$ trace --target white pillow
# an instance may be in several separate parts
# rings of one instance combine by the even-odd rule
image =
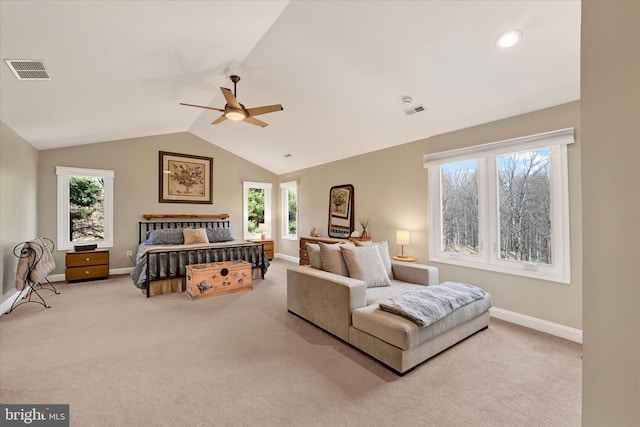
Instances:
[[[391,260],[390,254],[388,248],[388,244],[386,240],[384,241],[376,242],[374,243],[370,241],[356,241],[356,246],[365,247],[374,246],[378,248],[384,266],[390,279],[393,279]]]
[[[349,272],[349,276],[366,282],[368,288],[377,287],[391,286],[390,280],[377,247],[368,246],[356,247],[346,247],[346,245],[341,245],[341,250],[344,260]]]
[[[193,244],[209,243],[207,232],[204,228],[197,229],[183,229],[184,239],[184,243],[188,245]]]
[[[336,244],[328,244],[323,242],[319,242],[323,270],[336,274],[348,277],[349,273],[341,252],[340,248],[344,246],[355,247],[354,243]]]
[[[319,244],[315,244],[307,242],[306,245],[309,257],[311,267],[322,270],[322,259],[320,251],[320,247]]]

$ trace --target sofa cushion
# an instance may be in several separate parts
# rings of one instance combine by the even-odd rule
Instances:
[[[373,242],[369,240],[367,241],[355,241],[356,246],[374,246],[378,249],[386,271],[389,278],[393,279],[392,267],[390,253],[389,255],[388,245],[387,241]]]
[[[345,245],[341,245],[341,251],[349,273],[349,276],[363,281],[367,284],[367,288],[382,287],[391,286],[391,283],[380,256],[379,250],[375,247],[349,247]]]
[[[398,315],[386,312],[380,309],[378,304],[374,304],[354,310],[352,314],[352,323],[354,328],[367,333],[401,349],[408,350],[424,342],[480,315],[489,309],[492,304],[491,295],[487,292],[485,297],[459,308],[450,314],[436,322],[426,327],[420,327],[410,320]]]
[[[319,242],[322,264],[322,269],[325,271],[344,276],[349,276],[349,273],[341,252],[340,247],[344,245],[354,247],[354,243],[336,244],[328,244],[323,242]]]
[[[320,247],[319,244],[315,244],[307,242],[306,245],[309,257],[311,267],[322,270],[323,269],[322,264],[322,259],[320,251]]]

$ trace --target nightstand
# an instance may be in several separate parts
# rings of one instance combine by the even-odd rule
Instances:
[[[259,239],[255,240],[248,240],[255,243],[263,244],[264,246],[264,252],[267,257],[268,260],[272,260],[274,257],[274,241],[272,240],[262,240]]]
[[[65,280],[69,282],[100,279],[106,279],[109,275],[109,248],[99,249],[83,251],[68,251],[66,254],[65,265],[66,263],[65,276]]]

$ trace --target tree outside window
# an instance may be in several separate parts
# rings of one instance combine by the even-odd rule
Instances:
[[[76,242],[91,242],[102,248],[113,247],[113,210],[114,172],[109,170],[88,169],[56,166],[57,184],[57,246],[59,250],[66,250],[73,249]]]
[[[104,240],[104,178],[90,177],[71,176],[69,180],[70,222],[70,238],[71,242],[80,241]]]
[[[289,181],[280,184],[281,192],[282,239],[297,240],[298,222],[297,189],[298,185],[297,181]]]
[[[243,227],[243,237],[246,239],[258,239],[262,233],[259,229],[259,224],[265,224],[267,229],[266,234],[270,239],[271,233],[271,193],[272,183],[267,183],[245,181],[243,184],[243,206],[244,210]]]

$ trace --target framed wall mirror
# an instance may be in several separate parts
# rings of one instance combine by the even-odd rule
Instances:
[[[329,237],[340,238],[349,238],[354,229],[354,189],[353,185],[348,184],[331,187],[329,201],[329,216],[328,233]]]

